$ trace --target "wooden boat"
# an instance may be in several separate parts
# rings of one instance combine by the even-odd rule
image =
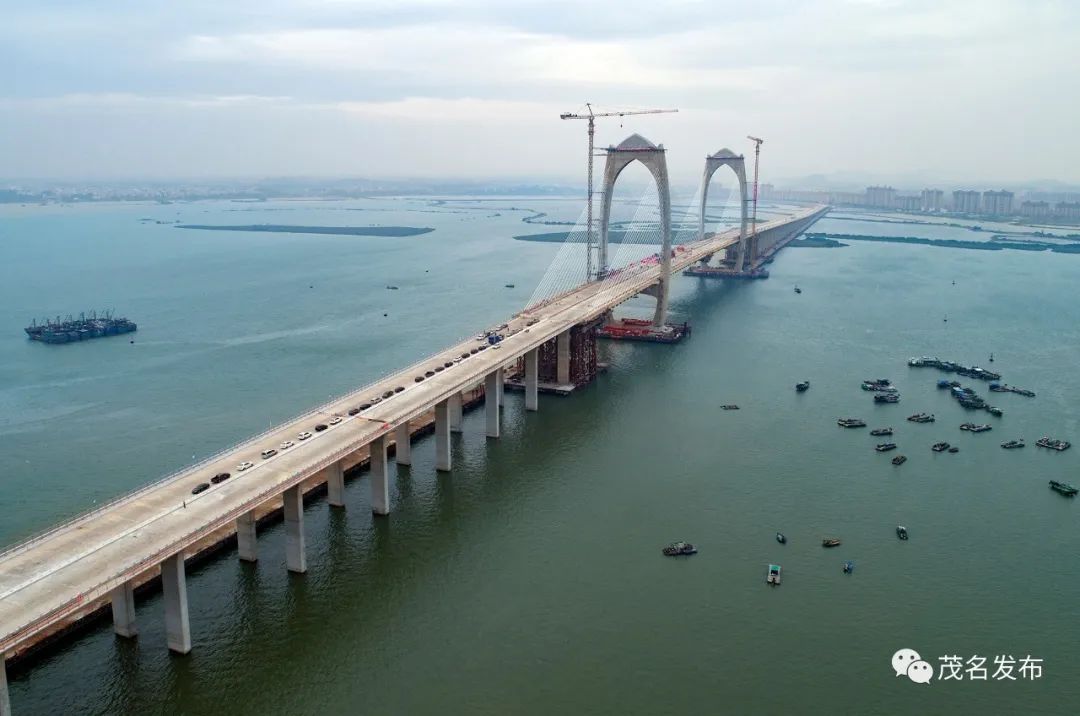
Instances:
[[[782,544],[786,544],[786,536],[782,533],[777,531],[776,536],[776,541]]]
[[[897,466],[903,464],[907,460],[906,456],[902,455],[898,455],[891,460],[892,464]]]
[[[1076,495],[1080,490],[1069,484],[1051,480],[1049,483],[1050,488],[1065,496],[1072,497]]]
[[[836,547],[841,545],[841,540],[837,538],[825,538],[822,542],[822,547],[829,548]]]
[[[767,584],[778,585],[781,583],[781,565],[770,564],[767,576]]]
[[[680,541],[663,548],[662,553],[666,556],[686,556],[696,554],[698,550],[692,544]]]

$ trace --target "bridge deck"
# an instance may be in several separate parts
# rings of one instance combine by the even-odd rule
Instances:
[[[0,656],[118,586],[283,491],[466,388],[576,324],[591,320],[656,283],[660,275],[659,264],[639,262],[614,273],[602,281],[586,284],[521,313],[509,321],[510,333],[499,348],[482,351],[418,384],[413,378],[480,345],[471,338],[364,388],[351,393],[214,457],[0,553]],[[673,273],[738,241],[737,229],[681,246],[671,264]],[[802,221],[812,224],[820,208],[758,225],[759,233]],[[399,386],[405,390],[355,416],[347,416],[347,410]],[[232,478],[197,496],[191,494],[192,487],[226,470]],[[260,451],[291,439],[296,445],[267,460],[260,459]],[[322,432],[314,432],[314,425],[338,414],[344,420]],[[238,473],[235,465],[247,459],[256,466]],[[296,440],[300,431],[312,431],[311,439]]]

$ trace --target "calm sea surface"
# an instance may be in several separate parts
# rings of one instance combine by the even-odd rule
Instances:
[[[167,654],[160,597],[138,605],[139,639],[121,642],[105,624],[9,679],[15,713],[701,714],[1078,713],[1080,646],[1073,614],[1080,592],[1078,504],[1047,489],[1049,478],[1080,484],[1079,449],[1056,454],[1033,446],[1044,433],[1079,442],[1080,256],[855,242],[844,249],[785,249],[765,282],[739,283],[681,277],[674,283],[673,319],[693,321],[693,337],[680,346],[604,345],[609,372],[572,398],[542,397],[539,413],[525,414],[519,396],[509,395],[502,439],[487,441],[478,412],[454,438],[454,472],[437,477],[430,440],[414,447],[414,465],[391,473],[393,515],[373,521],[365,477],[348,484],[346,510],[330,512],[322,500],[307,507],[308,574],[288,575],[280,527],[261,532],[258,565],[240,564],[232,553],[187,574],[194,650],[187,658]],[[516,207],[548,212],[551,220],[577,220],[580,201],[522,198],[431,205],[427,200],[0,207],[0,543],[7,543],[169,472],[505,318],[536,294],[575,281],[559,245],[511,240],[513,235],[559,229],[523,224]],[[1045,672],[1038,681],[938,681],[923,686],[893,675],[889,658],[906,646],[937,666],[942,655],[1040,657]],[[990,394],[1005,416],[968,415],[935,385],[939,372],[906,366],[908,356],[928,354],[984,366],[991,351],[1006,382],[1037,391],[1037,398]],[[21,331],[30,318],[112,307],[140,324],[135,336],[57,347],[27,342]],[[404,225],[436,228],[429,234],[403,238],[190,231],[152,222],[177,220],[205,224]],[[814,231],[972,239],[963,229],[825,219]],[[839,429],[840,415],[894,428],[906,465],[894,468],[865,431]],[[899,405],[876,406],[858,384],[870,377],[890,377],[903,394]],[[663,559],[658,548],[677,538],[694,541],[701,553],[688,560]],[[957,429],[967,419],[992,422],[993,432],[975,435]],[[783,564],[783,586],[763,584],[769,562]],[[936,424],[911,425],[903,417],[920,410],[937,414]],[[958,454],[930,452],[939,439],[961,446]],[[650,302],[633,301],[621,312],[647,316]],[[998,443],[1021,436],[1030,446],[1007,452]],[[623,218],[654,219],[653,213],[623,207]],[[838,550],[819,547],[826,534],[844,539]],[[900,522],[911,531],[908,543],[894,537]],[[813,385],[804,395],[791,388],[805,378]]]

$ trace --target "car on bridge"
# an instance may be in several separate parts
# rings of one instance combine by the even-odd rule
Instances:
[[[279,450],[286,450],[294,446],[294,442],[286,440],[279,445]]]
[[[262,459],[268,459],[273,456],[277,454],[277,450],[272,448],[262,451],[261,454]]]
[[[240,472],[244,471],[254,466],[253,462],[248,461],[244,461],[237,466],[237,471]]]
[[[215,475],[209,480],[213,484],[218,484],[230,478],[231,477],[230,473],[226,472],[222,472]]]
[[[328,421],[330,425],[335,425],[341,422],[342,420],[343,419],[339,416],[335,416]]]
[[[328,426],[325,424],[320,423],[320,424],[315,425],[314,429],[316,432],[320,432],[324,431],[328,429]]]
[[[211,484],[204,482],[198,484],[192,489],[191,493],[196,495],[209,489]]]
[[[303,441],[308,439],[313,436],[309,431],[304,431],[299,433],[297,437],[298,440]]]
[[[348,411],[348,415],[350,416],[354,416],[360,413],[361,409],[358,407],[354,407]]]

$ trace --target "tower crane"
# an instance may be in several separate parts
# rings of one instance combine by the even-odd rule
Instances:
[[[758,200],[758,176],[760,148],[764,141],[763,139],[748,135],[747,138],[755,143],[754,181],[753,188],[753,200],[752,227],[751,236],[756,236],[756,215]]]
[[[587,255],[587,280],[591,280],[593,276],[593,249],[594,245],[592,228],[593,218],[593,170],[595,119],[599,117],[606,117],[669,113],[677,113],[678,109],[659,109],[631,110],[611,112],[594,112],[590,103],[586,103],[587,114],[565,113],[560,114],[560,119],[564,120],[577,119],[588,119],[587,131],[588,137],[587,181],[587,229],[586,233]]]

